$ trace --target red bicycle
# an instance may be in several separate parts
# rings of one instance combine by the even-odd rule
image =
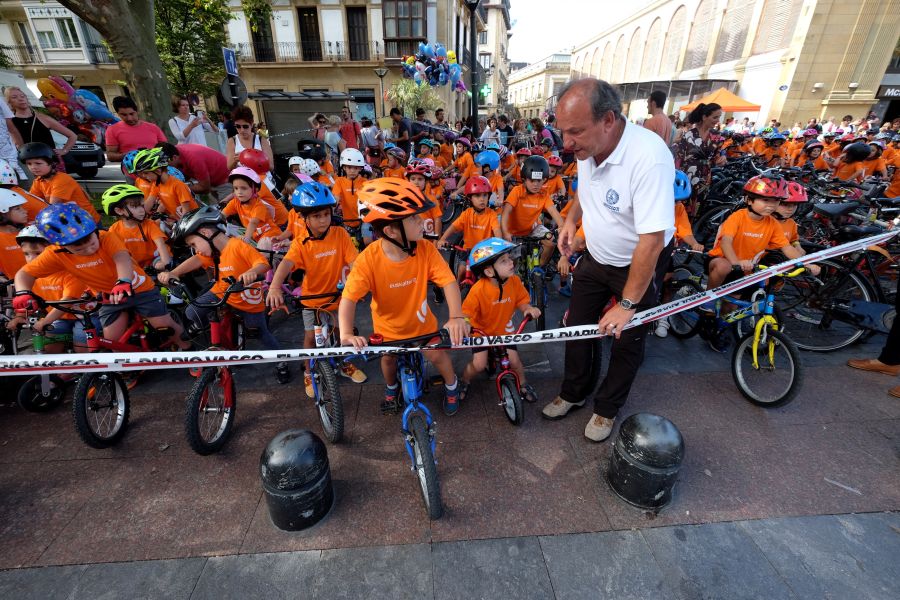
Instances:
[[[524,422],[524,400],[518,375],[511,367],[506,346],[491,346],[489,352],[488,373],[498,372],[495,380],[499,401],[499,406],[503,407],[505,413],[509,421],[514,425],[519,426]],[[528,323],[532,320],[530,316],[526,316],[516,329],[515,334],[521,334]],[[472,336],[486,336],[485,332],[477,329],[472,329]]]

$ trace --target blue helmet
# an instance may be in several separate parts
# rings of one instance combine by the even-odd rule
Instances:
[[[501,148],[498,142],[494,141],[490,141],[486,146],[485,149],[487,150],[491,150],[496,151],[499,153]]]
[[[765,139],[768,141],[774,141],[779,140],[784,141],[787,139],[785,135],[782,134],[777,132],[773,132],[773,133],[767,135]]]
[[[474,161],[477,165],[482,166],[487,165],[492,170],[497,170],[500,165],[500,160],[499,153],[494,150],[486,150],[481,152],[476,156]]]
[[[676,174],[674,182],[674,198],[676,202],[685,200],[691,197],[692,192],[692,188],[689,177],[682,171],[676,169]]]
[[[89,213],[74,203],[63,203],[50,205],[38,213],[35,223],[38,229],[50,243],[61,245],[68,245],[83,239],[97,230],[97,225]]]
[[[300,213],[306,213],[325,208],[336,206],[336,200],[331,191],[325,186],[319,183],[304,183],[296,188],[291,197],[291,203]]]
[[[186,181],[184,174],[178,169],[168,165],[167,170],[168,175],[172,176],[182,182]]]
[[[468,264],[469,268],[480,270],[492,264],[497,258],[518,248],[518,244],[514,244],[497,237],[492,237],[477,243],[472,249],[469,255]]]
[[[132,150],[125,154],[122,159],[121,164],[124,169],[129,173],[132,173],[134,169],[134,162],[139,150]]]

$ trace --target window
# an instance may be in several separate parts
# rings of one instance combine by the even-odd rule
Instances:
[[[80,48],[81,44],[78,37],[74,21],[70,18],[65,18],[61,19],[57,19],[56,22],[61,38],[63,48]]]
[[[297,7],[299,23],[301,52],[304,61],[322,61],[322,46],[320,38],[318,16],[316,7]]]
[[[350,54],[350,60],[369,60],[369,45],[368,36],[367,13],[366,7],[347,7],[347,18],[348,38]]]
[[[386,54],[389,58],[415,54],[416,44],[424,39],[426,27],[425,18],[425,0],[383,0],[383,17]]]
[[[375,90],[371,88],[351,88],[347,91],[357,103],[357,112],[353,117],[358,121],[364,118],[375,120]]]
[[[55,34],[51,31],[36,31],[38,38],[41,47],[45,49],[51,49],[59,47],[57,43]]]
[[[478,34],[478,43],[486,45],[488,42],[487,35],[487,31],[480,31]]]
[[[781,0],[777,2],[767,0],[762,15],[761,22],[769,24],[769,26],[760,28],[753,46],[753,54],[759,54],[781,49],[789,45],[798,21],[803,2],[799,0]]]
[[[486,70],[490,69],[492,62],[490,53],[481,53],[479,56],[479,61],[482,67]]]

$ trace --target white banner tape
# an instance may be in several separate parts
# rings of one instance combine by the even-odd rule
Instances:
[[[277,350],[124,353],[103,353],[0,356],[0,375],[27,375],[145,370],[216,366],[303,360],[326,357],[349,357],[360,354],[377,355],[404,351],[404,348],[393,346],[366,347],[361,353],[351,347]],[[800,265],[808,265],[825,259],[843,255],[885,242],[898,234],[898,230],[843,244],[775,265],[714,289],[699,293],[640,312],[626,325],[626,329],[637,326],[696,307],[708,301],[722,297],[774,276],[792,271]],[[584,338],[600,337],[597,326],[592,324],[518,334],[468,338],[460,349],[511,344],[528,344]]]

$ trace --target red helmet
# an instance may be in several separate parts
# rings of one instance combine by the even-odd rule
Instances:
[[[265,153],[263,151],[255,149],[244,149],[238,156],[239,161],[242,165],[251,169],[258,174],[267,173],[270,171],[271,167],[269,160]]]
[[[519,156],[528,157],[532,155],[531,151],[527,148],[521,148],[516,151],[516,156]]]
[[[764,198],[783,199],[788,199],[787,183],[784,179],[764,176],[753,176],[743,187],[744,191]]]
[[[405,172],[406,178],[413,174],[423,175],[426,179],[430,179],[432,174],[432,168],[427,164],[421,161],[413,161],[408,164]]]
[[[554,167],[561,168],[563,165],[563,161],[559,156],[551,155],[547,160],[549,166]]]
[[[475,194],[492,193],[492,188],[488,179],[482,176],[475,176],[468,179],[464,188],[464,194],[468,196]]]
[[[787,198],[782,200],[783,202],[796,203],[804,203],[808,201],[807,191],[799,182],[787,182]]]

